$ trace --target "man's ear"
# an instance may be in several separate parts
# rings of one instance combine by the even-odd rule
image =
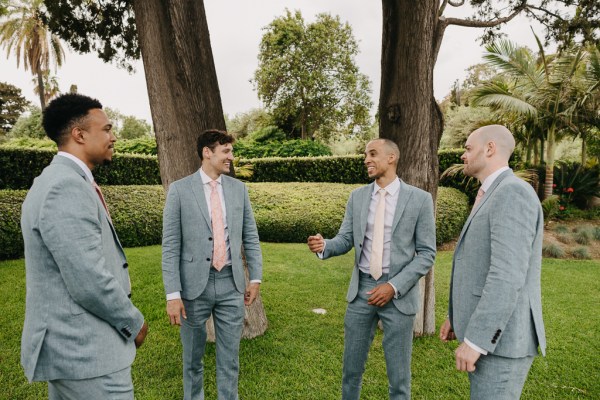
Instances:
[[[84,137],[83,131],[81,128],[77,127],[73,127],[70,132],[70,135],[73,140],[77,143],[83,144],[85,140]]]
[[[496,143],[492,141],[491,141],[487,143],[485,150],[485,155],[489,157],[493,156],[496,152],[497,150]]]
[[[203,159],[209,159],[212,154],[209,147],[208,146],[204,146],[202,150],[203,155]]]

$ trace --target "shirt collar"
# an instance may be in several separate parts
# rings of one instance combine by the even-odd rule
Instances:
[[[500,168],[486,178],[483,182],[481,186],[481,189],[485,192],[489,191],[488,190],[499,175],[503,173],[505,171],[511,169],[507,166],[505,166]]]
[[[87,165],[81,160],[77,157],[70,153],[63,151],[58,151],[57,155],[68,158],[69,159],[75,162],[83,171],[90,182],[94,182],[94,179],[91,171]]]
[[[209,184],[209,183],[214,180],[210,177],[200,168],[199,171],[203,184]],[[221,175],[219,175],[219,176],[215,181],[220,184],[221,184]]]
[[[384,189],[388,195],[393,196],[397,193],[400,188],[400,181],[398,177],[396,177],[391,183],[384,188]],[[376,183],[374,183],[374,187],[373,194],[374,195],[382,188]]]

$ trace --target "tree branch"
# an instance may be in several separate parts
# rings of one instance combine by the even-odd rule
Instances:
[[[529,6],[524,4],[515,9],[513,13],[506,17],[496,19],[490,21],[468,20],[457,18],[450,18],[440,17],[440,21],[446,22],[446,25],[454,25],[468,27],[472,27],[485,28],[494,27],[501,24],[508,22],[521,12]]]

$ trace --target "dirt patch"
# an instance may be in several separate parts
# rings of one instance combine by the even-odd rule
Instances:
[[[582,229],[586,230],[590,233],[596,228],[600,228],[600,220],[571,220],[567,221],[550,221],[545,225],[544,234],[544,245],[553,244],[564,250],[564,256],[560,258],[571,259],[578,258],[572,253],[579,248],[585,248],[593,260],[600,260],[600,241],[594,240],[593,236],[589,238],[589,244],[581,244],[577,242],[577,232]],[[437,251],[453,251],[456,244],[456,240],[437,246]]]

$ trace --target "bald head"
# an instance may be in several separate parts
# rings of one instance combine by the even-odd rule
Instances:
[[[484,126],[474,131],[471,135],[477,142],[486,147],[491,142],[495,143],[496,153],[504,161],[508,162],[508,161],[514,150],[515,146],[515,141],[511,132],[505,127],[501,125],[487,125],[489,126]]]
[[[389,139],[385,138],[376,138],[378,139],[374,139],[370,142],[382,142],[384,146],[384,148],[387,154],[394,154],[395,156],[395,164],[397,164],[400,156],[400,153],[398,145],[393,141]]]

